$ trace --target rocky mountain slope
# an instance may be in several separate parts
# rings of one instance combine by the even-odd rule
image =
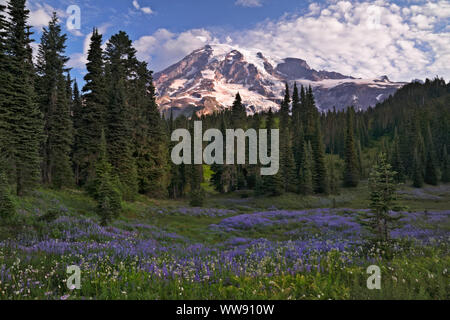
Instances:
[[[171,108],[176,116],[180,114],[191,115],[193,111],[203,115],[231,106],[237,92],[240,93],[249,114],[272,108],[278,109],[284,90],[284,83],[312,86],[315,95],[318,109],[325,110],[334,108],[342,109],[352,105],[359,109],[365,109],[382,101],[388,97],[405,84],[390,81],[386,76],[375,79],[359,79],[335,72],[317,71],[309,67],[306,61],[295,58],[287,58],[283,59],[266,56],[257,50],[246,50],[223,44],[206,46],[193,52],[177,63],[154,75],[155,84],[157,89],[158,102],[163,112],[168,113]]]

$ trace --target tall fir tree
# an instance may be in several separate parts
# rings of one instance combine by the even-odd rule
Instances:
[[[313,152],[310,141],[304,145],[304,149],[303,153],[304,157],[300,171],[299,191],[301,194],[308,195],[312,194],[314,192],[313,177],[314,166],[313,159]]]
[[[5,164],[4,159],[0,158],[0,219],[5,220],[11,218],[15,213],[15,206],[12,200],[10,192],[5,168]]]
[[[347,109],[347,129],[346,133],[345,156],[345,164],[343,181],[345,187],[357,187],[359,182],[359,176],[360,170],[358,165],[357,156],[355,148],[354,133],[354,111],[353,107]]]
[[[7,21],[5,17],[5,6],[0,4],[0,154],[5,155],[11,155],[11,150],[8,150],[8,146],[11,139],[12,132],[10,130],[8,122],[11,117],[11,110],[8,106],[12,95],[11,82],[12,75],[10,71],[11,58],[7,50],[8,48],[8,36]]]
[[[264,193],[270,196],[278,196],[282,194],[284,189],[283,188],[283,184],[281,179],[280,172],[276,173],[278,174],[272,175],[267,175],[263,176],[262,181],[262,189]],[[266,128],[268,132],[269,137],[271,137],[271,130],[277,129],[275,123],[274,115],[271,108],[269,110],[266,121]],[[272,153],[271,147],[271,143],[272,142],[268,141],[268,147],[267,145],[268,154]]]
[[[390,163],[392,167],[392,168],[396,173],[395,179],[397,183],[400,183],[405,181],[405,170],[402,159],[401,155],[400,144],[400,139],[397,130],[397,128],[395,128],[393,141],[391,151],[391,159]]]
[[[80,150],[82,150],[81,141],[81,135],[83,123],[82,115],[83,115],[82,105],[82,101],[79,90],[78,85],[75,79],[73,87],[73,99],[72,108],[74,137],[73,141],[72,152],[72,158],[74,177],[76,185],[80,185],[80,171],[81,161],[80,157],[81,155]]]
[[[291,132],[290,127],[291,126],[289,113],[290,111],[290,94],[288,85],[286,82],[285,91],[285,96],[282,102],[280,110],[280,173],[282,180],[284,191],[289,192],[294,192],[298,189],[298,184],[296,171],[296,167],[293,153]]]
[[[96,174],[94,180],[94,196],[97,201],[97,212],[100,216],[102,225],[106,225],[119,216],[122,209],[121,200],[121,196],[118,185],[118,179],[114,174],[112,165],[109,163],[107,149],[107,145],[104,130],[102,130],[100,139],[98,159],[96,163]]]
[[[363,215],[363,223],[371,232],[374,236],[374,240],[384,242],[390,240],[390,232],[398,226],[398,221],[403,217],[400,215],[395,216],[391,214],[391,212],[395,206],[396,194],[396,184],[394,179],[395,173],[392,169],[386,158],[386,155],[382,153],[379,156],[377,162],[371,171],[369,180],[370,198],[370,204],[371,212]]]
[[[441,169],[442,173],[442,175],[441,179],[443,183],[447,183],[450,182],[450,161],[449,156],[447,152],[447,147],[448,146],[444,145],[443,152]]]
[[[413,157],[413,169],[412,174],[413,186],[417,188],[421,188],[422,187],[424,182],[424,178],[422,164],[421,158],[419,154],[418,147],[416,146],[414,150]]]
[[[81,109],[81,125],[77,132],[79,141],[79,147],[76,156],[79,162],[79,180],[82,185],[90,182],[95,176],[95,163],[97,159],[101,136],[101,132],[105,129],[106,115],[106,107],[108,103],[108,98],[106,90],[105,76],[102,43],[102,35],[98,33],[98,29],[94,28],[91,38],[90,47],[88,51],[87,64],[86,63],[87,73],[84,78],[85,84],[82,90],[84,103]]]
[[[121,31],[111,37],[106,46],[105,55],[106,62],[105,67],[106,70],[105,75],[108,83],[107,92],[110,98],[106,116],[107,147],[110,161],[114,168],[121,183],[122,196],[126,200],[133,201],[138,191],[137,170],[135,159],[133,156],[132,122],[129,98],[127,90],[127,82],[132,73],[137,62],[135,58],[135,51],[130,40],[125,32]]]
[[[71,98],[67,89],[67,80],[64,74],[66,70],[65,64],[69,60],[64,54],[66,46],[67,35],[61,33],[61,27],[58,23],[58,19],[55,12],[47,28],[44,28],[38,53],[37,71],[38,77],[36,88],[41,111],[44,116],[44,127],[45,139],[42,144],[42,155],[43,159],[42,170],[43,182],[58,188],[72,185],[73,181],[72,166],[70,156],[73,139],[72,122],[70,106],[70,102]]]
[[[8,67],[12,75],[7,96],[7,102],[3,107],[7,110],[5,113],[8,133],[10,132],[8,152],[7,158],[11,159],[12,165],[15,170],[14,174],[16,185],[16,194],[21,196],[34,187],[40,180],[40,165],[41,161],[39,150],[43,135],[43,118],[38,106],[35,102],[34,79],[34,68],[32,59],[31,36],[30,28],[27,23],[30,11],[26,9],[25,0],[10,0],[7,7],[10,20],[7,27],[8,36],[6,40],[7,50],[10,60]]]
[[[424,180],[427,184],[433,185],[437,185],[438,183],[438,169],[436,163],[436,159],[433,140],[430,127],[428,123],[427,125],[426,140],[426,160]]]

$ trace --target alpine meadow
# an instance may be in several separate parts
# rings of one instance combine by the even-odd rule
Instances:
[[[383,22],[387,15],[407,15],[403,1],[314,2],[286,10],[290,0],[204,2],[173,1],[172,8],[163,1],[73,1],[78,10],[66,11],[66,1],[0,0],[0,300],[450,300],[450,88],[448,63],[438,57],[450,57],[448,1],[432,0],[414,10],[423,14],[433,9],[434,26],[421,29],[441,39],[439,43],[410,46],[411,31],[421,27],[405,16],[401,23],[410,23],[407,40],[397,40],[372,56],[376,63],[357,58],[373,48],[360,39],[362,48],[345,49],[354,33],[342,38],[336,54],[329,52],[326,41],[298,40],[305,33],[296,24],[299,20],[311,35],[317,31],[312,22],[354,23],[353,28],[367,28],[365,22],[348,22],[343,12],[356,15],[365,4],[381,8],[381,27],[367,31],[390,33],[396,25]],[[231,310],[180,304],[166,312],[203,317]],[[255,314],[278,311],[262,304],[258,306],[249,304],[243,311]],[[434,55],[427,66],[409,65]],[[204,6],[204,21],[197,16],[200,3]],[[372,77],[382,66],[388,76]],[[393,48],[405,51],[390,61]],[[81,17],[79,29],[69,20]],[[340,19],[324,11],[342,13]],[[112,15],[109,25],[101,18]],[[414,79],[405,69],[418,74]]]

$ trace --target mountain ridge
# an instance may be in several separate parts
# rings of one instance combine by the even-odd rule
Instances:
[[[311,86],[315,95],[318,109],[323,111],[334,108],[343,109],[351,105],[358,109],[364,110],[387,98],[406,83],[400,82],[391,82],[386,75],[375,79],[360,79],[333,71],[319,70],[312,69],[305,60],[291,57],[283,58],[264,55],[261,51],[254,49],[244,49],[225,44],[215,44],[205,46],[194,51],[178,62],[159,72],[155,73],[154,78],[157,94],[157,101],[163,113],[173,110],[175,115],[184,114],[188,116],[194,112],[200,114],[209,114],[231,106],[236,93],[240,93],[249,114],[262,111],[266,111],[270,108],[278,109],[282,98],[285,83]]]

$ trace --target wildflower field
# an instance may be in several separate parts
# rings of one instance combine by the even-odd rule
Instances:
[[[366,241],[368,233],[358,222],[358,215],[368,209],[356,209],[350,202],[348,207],[326,208],[284,209],[274,199],[272,207],[258,208],[249,200],[235,199],[235,205],[227,199],[212,199],[209,203],[215,207],[191,208],[183,203],[145,200],[126,205],[125,214],[107,227],[100,226],[98,217],[92,211],[93,202],[82,194],[74,191],[60,192],[41,190],[17,204],[20,208],[14,222],[1,226],[0,251],[0,299],[258,299],[450,299],[449,265],[450,210],[443,209],[448,202],[448,198],[426,200],[442,209],[410,208],[402,212],[402,227],[392,232],[393,244],[385,249],[377,247]],[[381,267],[381,290],[369,290],[366,283],[369,276],[366,271],[371,264]],[[68,277],[67,266],[78,265],[81,271],[81,289],[70,290],[66,284]]]

